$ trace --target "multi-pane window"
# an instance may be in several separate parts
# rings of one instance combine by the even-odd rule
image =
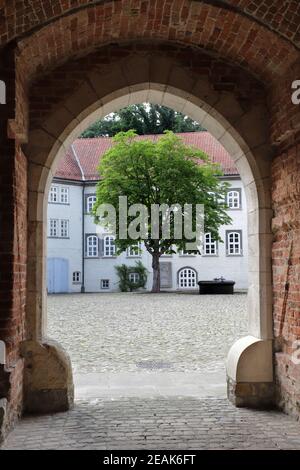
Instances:
[[[139,277],[140,279],[139,273],[130,273],[129,276],[129,281],[136,284],[139,282]]]
[[[81,281],[81,272],[77,271],[75,272],[73,272],[73,283],[80,283]]]
[[[51,185],[49,195],[49,202],[51,203],[55,203],[68,204],[69,202],[69,189],[68,187],[64,187],[57,185]]]
[[[60,236],[57,234],[59,233],[58,229],[59,225],[59,221],[56,219],[50,219],[49,226],[49,236],[52,237],[56,237]]]
[[[132,246],[128,248],[127,249],[127,256],[130,257],[136,257],[141,255],[141,243],[137,243],[139,244],[136,246]]]
[[[101,289],[109,289],[110,285],[110,281],[107,279],[102,279],[101,282]]]
[[[87,257],[98,257],[99,248],[98,241],[98,237],[95,235],[88,235],[86,239],[86,253]]]
[[[206,255],[217,255],[217,244],[216,240],[214,240],[211,234],[212,233],[206,233],[204,237],[204,250],[203,254]]]
[[[233,209],[239,209],[241,204],[240,198],[241,200],[241,194],[239,190],[229,190],[227,194],[227,204],[228,208]]]
[[[192,288],[196,287],[197,283],[197,275],[196,271],[192,268],[186,267],[188,268],[184,268],[179,271],[178,279],[179,287],[182,288]]]
[[[115,244],[115,240],[114,236],[111,236],[109,235],[104,237],[104,251],[103,255],[106,257],[114,256],[115,254],[116,249]]]
[[[241,255],[242,253],[242,245],[241,232],[239,231],[228,231],[226,235],[227,251],[227,255]]]
[[[68,238],[69,234],[69,221],[64,219],[60,220],[60,237],[64,238]]]
[[[96,202],[96,196],[94,195],[92,195],[87,197],[87,213],[90,214],[92,212],[94,205]]]
[[[69,202],[69,188],[67,187],[60,187],[60,203],[64,204],[68,204]]]
[[[65,219],[50,219],[49,224],[49,236],[51,237],[64,238],[68,238],[69,236],[69,221]]]
[[[51,185],[49,195],[49,202],[53,203],[57,203],[58,201],[58,195],[59,191],[58,190],[58,186]]]

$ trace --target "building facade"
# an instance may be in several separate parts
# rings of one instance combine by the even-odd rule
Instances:
[[[73,292],[103,292],[119,290],[119,280],[115,267],[122,264],[132,267],[140,260],[148,272],[146,289],[150,291],[152,284],[152,257],[141,244],[139,250],[131,249],[117,256],[113,234],[106,232],[95,224],[91,211],[96,199],[96,185],[99,179],[97,168],[100,156],[111,146],[111,139],[107,138],[81,139],[74,142],[59,166],[49,192],[48,207],[48,293]],[[201,255],[186,254],[182,252],[171,255],[165,255],[160,258],[161,276],[161,288],[165,290],[189,290],[198,289],[198,280],[209,280],[222,277],[235,280],[237,289],[247,289],[247,217],[246,200],[242,182],[230,157],[217,141],[207,132],[181,134],[187,144],[196,145],[210,155],[213,162],[218,162],[223,167],[224,179],[229,185],[227,196],[228,212],[232,220],[231,225],[221,226],[219,232],[222,242],[214,241],[209,233],[205,234],[204,246]],[[138,274],[133,272],[130,277],[137,280]],[[153,135],[146,138],[159,138]]]

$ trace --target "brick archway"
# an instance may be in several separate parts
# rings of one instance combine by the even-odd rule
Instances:
[[[29,358],[31,365],[37,344],[44,347],[46,356],[56,357],[56,347],[44,341],[46,301],[45,296],[45,233],[47,194],[57,161],[76,137],[91,123],[97,119],[130,104],[148,101],[165,105],[185,113],[206,127],[222,144],[232,156],[244,182],[249,210],[249,250],[250,256],[249,275],[250,279],[249,298],[249,336],[236,344],[230,353],[228,361],[228,378],[230,399],[240,405],[258,406],[272,401],[273,386],[272,341],[271,229],[270,166],[272,151],[268,139],[268,122],[266,108],[259,84],[249,79],[257,88],[257,96],[255,105],[239,98],[241,91],[216,90],[207,76],[197,77],[194,72],[182,67],[177,60],[153,54],[145,56],[135,53],[106,66],[100,73],[95,71],[73,91],[61,100],[58,106],[50,110],[29,134],[29,142],[25,150],[29,163],[29,202],[30,206],[29,237],[33,242],[29,249],[29,262],[34,268],[28,279],[28,300],[31,307],[27,314],[27,322],[32,341],[24,344],[24,355]],[[36,411],[37,402],[40,410],[46,410],[49,402],[55,403],[48,391],[52,388],[55,396],[62,395],[65,403],[71,395],[72,386],[68,369],[67,378],[60,389],[47,386],[48,394],[42,395],[39,382],[35,383],[35,366],[41,370],[46,359],[41,354],[40,360],[26,372],[27,409]],[[243,392],[245,385],[251,388],[251,395]],[[152,82],[153,70],[156,76],[156,82]],[[40,399],[44,395],[44,405]],[[249,82],[242,85],[248,87]]]
[[[0,363],[0,439],[4,420],[3,434],[22,412],[24,357],[26,390],[35,390],[38,402],[49,384],[42,373],[35,374],[35,370],[53,369],[54,380],[49,394],[55,397],[54,408],[67,407],[72,400],[72,384],[68,361],[55,345],[42,342],[42,320],[45,309],[43,297],[43,219],[45,212],[44,195],[56,156],[98,112],[147,97],[183,111],[202,122],[234,156],[247,188],[249,201],[253,202],[249,215],[250,226],[255,228],[250,236],[253,289],[250,334],[259,341],[249,338],[237,344],[232,352],[227,366],[232,388],[243,404],[243,393],[254,402],[258,395],[270,402],[270,376],[259,376],[260,389],[253,385],[253,370],[249,369],[246,376],[236,372],[260,355],[269,359],[272,330],[275,335],[274,343],[276,403],[299,416],[299,370],[292,359],[294,341],[300,338],[299,321],[299,177],[300,107],[291,103],[291,83],[300,76],[298,11],[294,2],[263,2],[223,0],[217,2],[189,0],[160,2],[160,8],[155,8],[157,2],[138,0],[132,3],[120,0],[74,0],[72,4],[58,0],[53,8],[43,9],[41,0],[34,0],[29,4],[15,6],[15,1],[4,2],[0,23],[0,78],[6,83],[6,106],[1,105],[0,136],[2,155],[0,163],[0,251],[3,261],[0,268],[0,293],[3,300],[0,306],[0,337],[4,365]],[[270,248],[273,238],[273,280],[270,271]],[[271,313],[270,284],[273,288],[273,319]],[[236,383],[249,383],[246,387],[235,387]],[[30,280],[26,291],[26,274]]]

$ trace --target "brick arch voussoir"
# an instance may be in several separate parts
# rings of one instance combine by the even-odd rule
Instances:
[[[182,8],[178,8],[178,2],[170,3],[168,7],[155,9],[151,2],[145,9],[145,2],[138,0],[134,8],[127,8],[123,5],[116,9],[114,2],[96,5],[57,19],[19,42],[19,64],[30,81],[37,76],[55,68],[72,58],[82,56],[104,45],[129,41],[166,41],[202,49],[223,58],[231,63],[240,65],[265,82],[269,82],[285,74],[289,67],[299,56],[298,49],[273,31],[235,11],[224,9],[219,6],[185,1]]]
[[[79,12],[84,9],[88,9],[92,8],[97,4],[106,4],[108,12],[111,4],[114,10],[121,10],[123,7],[123,0],[72,0],[72,2],[67,2],[63,0],[57,0],[56,2],[48,1],[45,8],[45,0],[33,0],[21,3],[16,0],[10,0],[2,7],[0,25],[1,29],[0,40],[1,45],[13,40],[17,40],[28,35],[60,18]],[[280,35],[299,47],[300,45],[300,33],[299,20],[300,10],[297,6],[295,0],[288,0],[283,3],[281,0],[274,0],[270,2],[261,1],[254,4],[253,0],[245,0],[238,2],[235,0],[186,0],[185,2],[177,3],[175,9],[179,17],[184,19],[187,14],[187,8],[193,3],[192,8],[197,11],[197,3],[214,4],[226,10],[232,11],[246,17],[250,20],[264,26]],[[136,2],[132,5],[126,4],[126,9],[136,15],[137,9],[141,8],[145,11],[151,11],[151,2],[144,2],[140,4]],[[166,6],[162,0],[157,11],[158,16],[164,12],[168,18],[170,15],[170,1]]]

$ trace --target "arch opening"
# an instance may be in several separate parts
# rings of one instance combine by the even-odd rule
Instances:
[[[35,245],[31,257],[33,269],[29,276],[28,292],[31,306],[27,320],[32,337],[26,348],[25,357],[36,342],[43,343],[46,333],[46,287],[45,282],[46,249],[45,234],[48,193],[58,162],[75,139],[91,124],[97,120],[128,105],[149,102],[166,106],[187,115],[207,129],[222,145],[229,153],[238,169],[245,189],[248,212],[249,285],[248,300],[249,335],[236,343],[230,351],[227,362],[228,396],[237,406],[265,406],[271,403],[273,394],[272,339],[271,236],[270,222],[272,213],[269,194],[269,159],[270,151],[265,136],[265,129],[260,128],[261,120],[260,116],[261,108],[244,111],[234,120],[234,124],[227,119],[226,112],[229,103],[233,104],[231,95],[225,93],[216,102],[216,106],[209,105],[197,95],[188,94],[182,89],[160,83],[151,83],[147,82],[119,89],[86,107],[83,100],[82,111],[74,119],[72,115],[67,126],[63,127],[58,123],[55,139],[50,133],[46,123],[42,129],[48,133],[48,152],[42,166],[36,162],[40,150],[34,155],[34,147],[29,139],[28,155],[31,162],[29,170],[31,207],[30,221],[34,235]],[[69,366],[64,358],[66,380],[60,383],[65,405],[73,394]],[[50,344],[51,357],[59,356],[57,345]],[[27,388],[35,389],[34,380],[27,379]],[[36,403],[29,390],[27,403]],[[50,127],[54,119],[51,115],[48,123]],[[255,127],[250,133],[250,125]]]

